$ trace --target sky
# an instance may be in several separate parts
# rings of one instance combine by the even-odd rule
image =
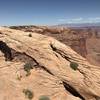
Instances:
[[[67,23],[83,23],[90,22],[88,23],[95,22],[100,22],[100,0],[0,0],[0,24],[1,26],[8,25],[53,25]]]

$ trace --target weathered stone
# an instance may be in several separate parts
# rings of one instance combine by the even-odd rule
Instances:
[[[26,89],[31,90],[34,95],[33,100],[38,100],[40,96],[44,95],[48,96],[51,100],[97,100],[97,98],[100,98],[100,67],[98,66],[94,66],[88,63],[86,59],[82,57],[71,49],[71,48],[61,43],[55,39],[50,37],[35,33],[31,33],[33,37],[29,37],[29,32],[25,32],[17,30],[15,30],[7,28],[0,27],[0,33],[2,33],[0,36],[0,41],[3,41],[7,46],[13,50],[14,51],[10,53],[14,53],[13,60],[9,61],[5,61],[4,57],[1,51],[0,56],[0,99],[3,100],[23,100],[27,99],[23,93],[23,90]],[[33,62],[33,69],[31,69],[31,74],[28,76],[26,76],[26,72],[24,71],[24,67],[25,63],[29,62],[29,61]],[[70,66],[70,62],[74,62],[78,64],[78,66],[77,70],[73,70]],[[25,61],[26,58],[26,62]]]

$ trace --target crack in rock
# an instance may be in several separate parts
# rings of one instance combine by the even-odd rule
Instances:
[[[85,99],[76,89],[65,82],[63,82],[63,84],[66,90],[73,95],[73,96],[78,97],[82,100],[86,100]]]

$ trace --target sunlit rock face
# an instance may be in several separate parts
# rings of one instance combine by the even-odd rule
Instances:
[[[2,49],[0,48],[0,99],[3,100],[38,100],[42,97],[44,98],[48,98],[51,100],[99,100],[100,98],[100,67],[98,66],[91,65],[87,60],[74,51],[68,46],[51,37],[39,34],[35,32],[25,32],[17,30],[15,30],[7,28],[0,27],[0,42],[1,40],[0,47],[3,43],[5,46],[2,47],[5,52],[2,52]],[[13,59],[7,59],[6,61],[6,57],[10,58],[11,57]],[[8,52],[6,48],[10,48],[9,49],[10,52]],[[5,56],[6,51],[9,56]],[[31,38],[30,36],[29,34],[31,34]]]
[[[69,46],[75,51],[79,54],[87,59],[91,64],[99,66],[100,64],[100,28],[99,26],[93,27],[84,27],[78,28],[80,27],[74,28],[67,28],[55,27],[39,26],[16,26],[12,27],[9,28],[11,28],[24,31],[27,32],[37,32],[37,33],[46,35],[51,36],[55,38],[60,41]]]

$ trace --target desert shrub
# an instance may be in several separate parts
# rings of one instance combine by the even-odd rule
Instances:
[[[31,74],[30,70],[33,69],[32,64],[29,62],[24,65],[24,69],[27,73],[26,76],[29,76]]]
[[[30,100],[32,99],[34,95],[33,96],[33,92],[28,89],[23,89],[23,93],[26,95],[24,96]]]
[[[79,65],[75,62],[70,62],[70,66],[73,70],[77,70],[78,66]]]
[[[50,100],[48,96],[42,96],[38,99],[41,100]]]
[[[32,37],[32,34],[31,33],[27,36]]]

